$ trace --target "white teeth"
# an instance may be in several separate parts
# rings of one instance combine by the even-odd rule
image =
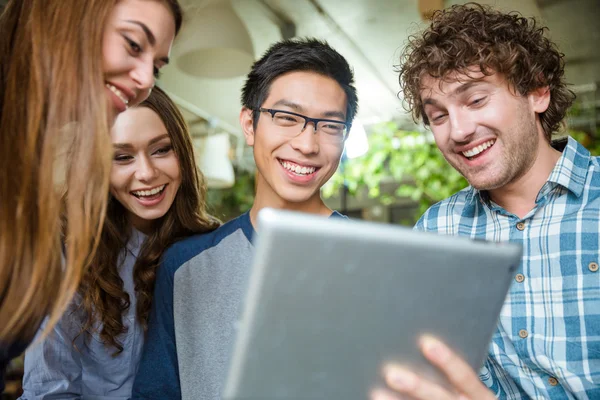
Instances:
[[[126,106],[128,106],[129,100],[127,97],[127,96],[114,86],[108,83],[106,83],[106,87],[114,93],[123,101]]]
[[[284,168],[299,175],[309,175],[315,172],[316,168],[315,167],[311,167],[301,166],[290,162],[284,161],[280,162]]]
[[[462,152],[462,154],[466,157],[470,158],[475,156],[479,154],[488,148],[492,146],[495,142],[495,140],[490,140],[474,148],[467,151]]]
[[[132,192],[137,196],[143,197],[144,196],[152,196],[157,194],[162,191],[165,187],[167,185],[162,185],[162,186],[155,188],[151,190],[146,190],[136,191]]]

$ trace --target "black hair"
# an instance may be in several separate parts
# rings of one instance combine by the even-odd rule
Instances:
[[[256,127],[260,113],[256,110],[261,107],[268,96],[272,82],[281,75],[292,72],[299,71],[314,72],[333,79],[341,86],[347,96],[346,122],[351,124],[358,109],[358,102],[356,90],[354,86],[354,74],[345,58],[334,49],[326,42],[311,38],[300,38],[280,41],[271,46],[258,61],[254,63],[243,87],[241,99],[243,106],[254,111],[253,113],[254,127]]]

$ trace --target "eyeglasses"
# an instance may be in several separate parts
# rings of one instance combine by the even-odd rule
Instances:
[[[315,132],[319,135],[319,139],[331,143],[343,143],[347,138],[350,128],[350,124],[337,120],[311,118],[297,113],[274,109],[260,108],[255,111],[271,113],[273,123],[280,128],[281,133],[291,137],[299,135],[306,127],[310,123],[314,124]]]

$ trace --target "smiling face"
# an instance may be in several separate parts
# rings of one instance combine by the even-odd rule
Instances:
[[[245,108],[241,111],[240,120],[248,145],[253,146],[254,156],[258,171],[256,201],[261,207],[265,206],[314,211],[321,206],[320,189],[336,171],[343,149],[343,142],[335,143],[321,139],[322,135],[315,133],[314,124],[307,124],[306,128],[295,136],[284,133],[281,127],[276,125],[269,113],[261,113],[256,128],[253,127],[252,111]],[[346,117],[346,96],[344,91],[335,80],[313,72],[291,72],[280,76],[272,82],[269,93],[262,107],[298,113],[309,117],[345,121]]]
[[[537,114],[545,111],[548,106],[549,96],[545,89],[537,90],[525,96],[513,92],[500,74],[486,76],[479,72],[469,76],[457,74],[452,75],[443,81],[427,76],[422,81],[421,99],[437,145],[448,162],[467,179],[472,186],[481,190],[491,190],[503,188],[519,179],[529,171],[539,157],[542,143],[547,145]]]
[[[173,203],[181,182],[180,166],[164,124],[158,115],[153,110],[143,107],[133,108],[119,115],[111,132],[114,149],[114,156],[110,182],[111,193],[128,211],[130,220],[135,228],[143,232],[147,232],[153,221],[164,216],[170,208]]]
[[[103,67],[107,98],[109,103],[109,109],[114,117],[128,108],[140,104],[149,94],[160,68],[167,64],[171,46],[175,36],[175,22],[172,13],[162,1],[148,0],[119,0],[113,9],[104,32],[103,43]]]

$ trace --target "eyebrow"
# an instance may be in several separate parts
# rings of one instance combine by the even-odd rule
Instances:
[[[467,91],[473,87],[486,83],[483,78],[479,79],[471,80],[462,84],[455,89],[450,95],[450,97],[459,95]],[[428,97],[423,100],[423,106],[429,105],[438,106],[441,104],[438,101],[430,97]]]
[[[128,150],[129,149],[133,149],[133,145],[129,143],[114,143],[112,148],[119,149],[124,149]],[[154,138],[148,142],[148,146],[150,146],[164,139],[169,137],[168,133],[166,133],[161,135]]]
[[[300,113],[305,112],[303,107],[296,103],[284,99],[274,102],[273,107],[279,106],[283,106],[291,108]],[[323,117],[332,118],[336,117],[341,119],[345,121],[346,119],[345,113],[338,111],[327,111],[321,114]]]
[[[147,25],[139,21],[133,20],[126,20],[126,22],[137,25],[137,26],[142,27],[141,28],[145,34],[150,45],[154,47],[156,44],[156,40],[155,36],[151,30],[149,29]],[[169,57],[163,57],[159,59],[166,64],[170,63],[169,62]]]
[[[461,85],[454,90],[453,95],[456,95],[461,94],[467,91],[473,87],[476,86],[486,83],[483,79],[479,79],[475,80],[472,80]]]

